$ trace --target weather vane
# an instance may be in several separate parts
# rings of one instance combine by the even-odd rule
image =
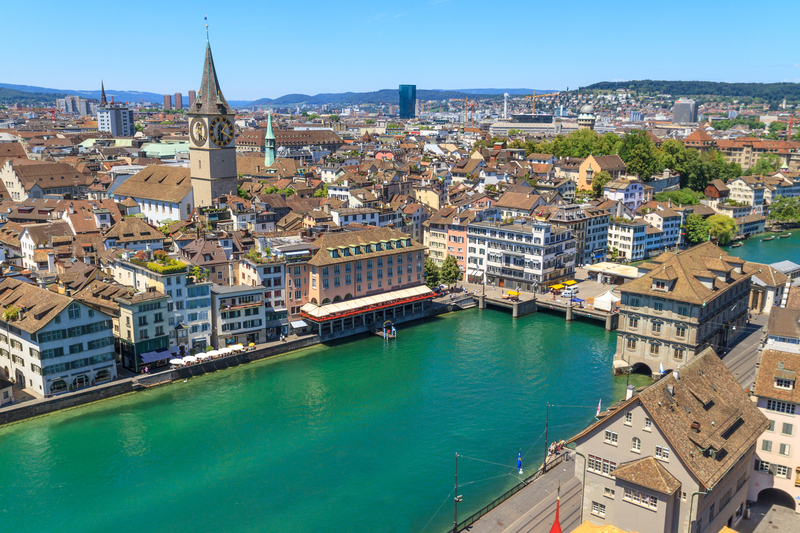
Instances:
[[[205,26],[207,35],[207,41],[209,36],[209,31],[208,29],[209,27],[207,23],[208,17],[206,16],[204,16],[204,19],[206,22]]]

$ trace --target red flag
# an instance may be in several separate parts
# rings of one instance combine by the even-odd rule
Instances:
[[[600,399],[598,403],[597,414],[596,412],[596,417],[600,417],[599,416],[601,412],[601,405],[602,399]]]
[[[550,530],[550,533],[562,533],[562,530],[560,524],[559,516],[560,496],[557,500],[556,517],[554,522]]]

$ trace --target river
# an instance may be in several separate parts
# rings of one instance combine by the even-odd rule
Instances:
[[[731,254],[746,260],[766,264],[787,260],[800,264],[800,227],[777,233],[764,233],[742,241],[744,246],[733,248],[728,246],[722,247]],[[779,239],[777,235],[784,235],[791,232],[791,237]],[[775,235],[774,240],[768,241],[761,240]]]
[[[612,378],[611,365],[617,332],[605,332],[600,322],[564,322],[563,315],[540,313],[513,320],[507,311],[472,309],[399,328],[396,342],[370,336],[310,349],[0,428],[0,486],[6,487],[0,507],[2,521],[32,530],[141,532],[160,531],[412,531],[442,531],[451,525],[454,452],[474,459],[459,459],[460,520],[495,498],[517,481],[515,466],[520,449],[527,476],[542,459],[546,401],[551,403],[549,440],[567,439],[593,420],[598,400],[605,406],[624,395],[625,377]],[[643,376],[631,376],[637,386],[650,381]]]

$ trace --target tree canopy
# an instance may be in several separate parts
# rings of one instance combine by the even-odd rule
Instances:
[[[425,283],[429,288],[433,289],[439,285],[440,275],[439,267],[438,267],[433,259],[427,256],[424,263],[425,275]]]
[[[800,222],[800,197],[792,197],[778,196],[770,207],[769,215],[769,219],[777,222],[788,223],[793,223]]]
[[[451,255],[448,255],[441,267],[440,272],[440,277],[441,281],[447,284],[451,284],[459,280],[461,275],[460,269],[457,263],[455,256]]]
[[[748,173],[752,175],[761,175],[774,173],[780,167],[781,161],[779,155],[772,153],[768,153],[761,156],[757,161],[755,165],[749,169]]]
[[[704,242],[708,240],[709,230],[710,229],[708,221],[701,216],[696,214],[690,214],[687,218],[684,227],[687,241],[692,245]]]
[[[716,214],[709,217],[706,222],[707,222],[709,229],[709,233],[712,237],[716,238],[718,243],[723,245],[728,244],[731,240],[738,232],[738,227],[734,219],[728,216],[719,214]]]
[[[674,205],[696,205],[700,203],[700,200],[704,198],[703,194],[694,191],[688,188],[683,188],[676,191],[666,191],[655,194],[653,199],[659,202],[667,202],[671,200]]]
[[[592,196],[595,198],[599,198],[603,197],[604,188],[607,183],[612,180],[611,175],[606,171],[601,171],[593,178],[592,183]]]

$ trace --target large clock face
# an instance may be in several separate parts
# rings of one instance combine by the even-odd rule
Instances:
[[[204,119],[198,118],[194,118],[191,123],[190,128],[190,134],[195,145],[198,146],[203,146],[207,139],[207,131]]]
[[[219,116],[213,119],[210,124],[210,138],[215,145],[219,147],[224,147],[232,142],[234,133],[231,121],[227,117]]]

